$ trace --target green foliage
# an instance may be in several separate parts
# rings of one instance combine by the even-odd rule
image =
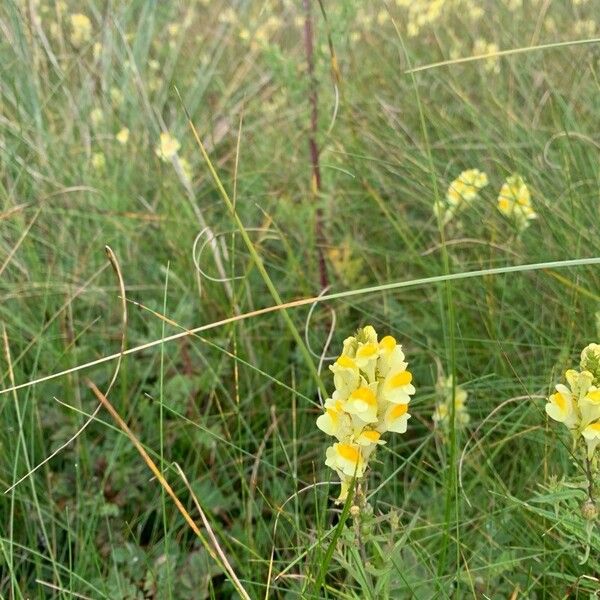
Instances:
[[[313,3],[322,191],[312,200],[307,133],[310,113],[301,2],[194,2],[7,0],[0,3],[0,325],[7,331],[0,353],[0,389],[32,384],[0,396],[0,482],[3,492],[77,433],[97,406],[84,378],[106,390],[114,372],[115,358],[46,381],[35,380],[119,353],[123,325],[119,286],[102,248],[110,244],[123,272],[129,304],[126,345],[132,349],[204,324],[214,327],[125,355],[110,400],[154,459],[197,524],[201,517],[174,464],[181,466],[222,550],[250,597],[291,598],[557,598],[589,596],[598,590],[598,523],[583,518],[585,464],[571,456],[569,442],[544,413],[544,398],[588,342],[598,342],[600,272],[597,265],[515,273],[381,291],[379,285],[481,269],[600,256],[598,218],[600,187],[597,135],[600,125],[597,42],[552,46],[598,35],[596,2],[445,1],[422,17],[430,2],[344,3]],[[103,410],[75,440],[0,500],[0,596],[17,600],[73,597],[150,599],[237,598],[236,590],[181,517],[128,440]],[[324,460],[326,441],[314,424],[319,411],[317,386],[293,331],[303,331],[309,307],[289,309],[290,324],[277,311],[226,324],[219,321],[275,304],[257,262],[245,246],[194,142],[182,101],[278,294],[285,302],[320,293],[315,214],[322,211],[328,276],[334,292],[374,285],[374,293],[344,297],[316,307],[309,325],[310,348],[321,354],[335,309],[336,323],[328,356],[338,354],[343,339],[366,323],[395,336],[406,348],[417,389],[407,432],[376,451],[358,537],[352,518],[342,528]],[[470,207],[441,231],[433,214],[436,187],[442,197],[451,181],[470,167],[485,171],[490,181]],[[451,429],[443,440],[434,431],[435,383],[443,371],[468,390],[470,422],[462,433]],[[497,208],[498,190],[515,172],[527,183],[537,217],[522,234]],[[495,45],[501,50],[525,48],[517,54],[438,66],[409,75],[406,69],[489,51]],[[178,138],[183,165],[160,160],[155,151],[163,130]],[[208,244],[200,257],[191,253],[204,222],[220,235],[217,253]],[[71,14],[87,14],[92,32],[83,44],[72,38]],[[340,79],[333,79],[328,35],[332,41]],[[124,126],[131,132],[125,146],[114,138]],[[329,391],[333,385],[324,367],[322,381]]]

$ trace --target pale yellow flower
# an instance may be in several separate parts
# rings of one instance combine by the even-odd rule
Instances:
[[[86,15],[79,13],[70,15],[71,29],[70,41],[71,40],[72,45],[78,48],[90,41],[92,34],[92,25],[90,20]]]
[[[456,385],[453,393],[453,376],[445,378],[440,378],[436,385],[437,394],[440,399],[436,404],[435,410],[432,415],[432,419],[437,427],[447,430],[450,424],[453,394],[454,396],[455,424],[459,426],[466,426],[470,421],[470,417],[466,405],[468,394],[466,390],[460,386]]]
[[[489,43],[480,38],[475,41],[473,48],[473,55],[479,56],[484,55],[491,55],[499,52],[499,47],[494,43]],[[500,63],[497,57],[491,57],[486,59],[483,64],[486,71],[498,74],[500,71]]]
[[[519,231],[523,231],[528,227],[531,220],[537,218],[537,215],[533,209],[529,190],[527,186],[519,175],[514,175],[507,178],[500,191],[498,198],[498,210],[507,217],[514,221]]]
[[[600,419],[600,389],[593,385],[593,375],[588,371],[577,371],[569,368],[564,375],[569,387],[562,384],[556,384],[556,392],[549,397],[545,408],[548,415],[553,419],[564,424],[570,429],[580,431],[594,421]]]
[[[381,385],[381,395],[385,401],[395,404],[409,404],[411,397],[415,392],[415,389],[412,383],[412,373],[406,370],[401,370],[396,372],[391,371]]]
[[[119,89],[115,87],[111,87],[110,91],[110,95],[112,103],[115,107],[119,107],[122,105],[124,98],[123,94],[120,89]]]
[[[104,120],[104,114],[101,108],[98,107],[93,109],[90,113],[90,120],[94,128],[97,128]]]
[[[579,423],[579,417],[576,405],[571,392],[566,386],[560,384],[556,385],[556,392],[549,397],[545,409],[547,414],[556,421],[564,424],[570,429],[575,428]]]
[[[220,12],[218,18],[219,22],[225,24],[233,24],[237,20],[237,16],[235,10],[230,7],[226,9],[221,11]]]
[[[600,422],[594,422],[585,427],[582,432],[582,435],[587,445],[587,457],[591,460],[597,447],[600,443]]]
[[[364,459],[360,448],[357,444],[343,443],[335,443],[335,444],[327,449],[326,456],[326,465],[348,477],[362,477],[364,473]]]
[[[407,422],[410,417],[408,413],[408,404],[391,404],[386,410],[384,418],[385,430],[398,433],[405,433],[407,429]]]
[[[353,433],[353,426],[351,417],[344,411],[344,404],[340,401],[336,401],[332,399],[328,399],[325,404],[325,413],[319,416],[316,423],[318,428],[328,435],[335,437],[341,441],[350,437]]]
[[[441,219],[442,225],[446,225],[452,218],[472,204],[479,197],[479,193],[488,183],[488,179],[485,173],[477,169],[469,169],[462,172],[449,186],[446,194],[445,201],[434,203],[434,213]]]
[[[344,407],[346,412],[351,415],[355,415],[359,419],[365,424],[377,422],[378,405],[376,391],[377,383],[373,383],[369,385],[363,385],[352,392],[345,403]]]
[[[342,354],[330,368],[334,375],[334,381],[335,391],[333,395],[335,399],[347,399],[351,392],[357,388],[360,382],[359,368],[354,359],[346,355]]]
[[[180,150],[181,146],[178,140],[172,136],[167,132],[160,133],[160,142],[155,151],[156,155],[162,160],[166,162],[170,161],[177,153]]]
[[[125,127],[124,127],[117,133],[115,137],[118,142],[122,145],[126,145],[129,139],[130,133],[129,129]]]
[[[181,167],[181,170],[185,178],[189,181],[191,181],[192,177],[192,169],[190,163],[184,158],[182,157],[178,159]]]
[[[106,164],[106,160],[104,154],[100,152],[97,152],[92,155],[91,159],[91,163],[93,168],[98,171],[104,171]]]

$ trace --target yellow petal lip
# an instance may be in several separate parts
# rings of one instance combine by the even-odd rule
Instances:
[[[367,404],[372,406],[377,404],[377,400],[376,396],[372,390],[364,386],[359,388],[351,393],[350,398],[354,400],[361,400]]]
[[[387,335],[389,336],[386,336],[381,340],[379,345],[381,349],[387,352],[391,352],[395,347],[397,343],[394,337]]]
[[[600,390],[594,390],[596,391],[592,391],[587,394],[587,397],[594,402],[600,402]]]
[[[395,388],[404,386],[410,384],[412,380],[412,374],[408,371],[403,371],[392,376],[389,383],[390,387]]]
[[[368,359],[373,357],[377,355],[378,349],[378,345],[372,342],[370,342],[360,347],[357,351],[356,356],[358,358]]]
[[[337,445],[337,450],[340,456],[345,459],[355,463],[359,461],[360,454],[359,450],[353,446],[349,444],[341,443]]]
[[[341,355],[337,360],[336,363],[341,367],[346,368],[350,368],[354,369],[356,368],[356,364],[354,360],[350,357],[345,355]]]
[[[407,413],[408,409],[408,405],[406,404],[396,404],[391,410],[389,414],[390,418],[394,420],[401,417],[402,416]]]
[[[558,406],[561,411],[566,411],[567,407],[567,405],[566,400],[562,393],[557,391],[556,393],[551,396],[551,401],[552,401]]]
[[[382,435],[378,432],[373,430],[365,430],[367,431],[363,431],[361,435],[365,437],[370,441],[374,442],[378,441],[381,436]]]

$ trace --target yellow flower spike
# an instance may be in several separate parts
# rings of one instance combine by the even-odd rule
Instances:
[[[372,423],[377,421],[378,405],[376,395],[372,388],[363,385],[351,393],[346,402],[345,407],[346,412],[357,417],[365,423]],[[377,384],[370,384],[373,386]]]
[[[392,404],[386,411],[384,419],[385,427],[387,431],[399,433],[405,433],[407,429],[407,422],[410,417],[408,413],[408,404]]]
[[[461,386],[457,385],[453,388],[453,379],[452,375],[446,378],[440,378],[436,385],[436,390],[440,400],[436,403],[436,407],[432,415],[432,419],[436,426],[448,429],[452,405],[452,400],[454,395],[455,419],[456,425],[465,426],[470,422],[470,417],[466,405],[468,394]]]
[[[441,219],[443,225],[446,225],[452,218],[465,209],[474,201],[478,198],[479,191],[485,187],[488,183],[487,175],[477,169],[469,169],[460,173],[458,177],[450,183],[446,194],[445,201],[441,202],[436,202],[433,209],[435,214]]]
[[[517,174],[507,178],[500,191],[498,198],[498,210],[508,218],[514,221],[518,229],[522,232],[528,227],[531,220],[538,217],[532,207],[530,192],[523,179]]]
[[[330,368],[333,374],[335,389],[331,397],[325,402],[324,411],[317,419],[317,427],[327,434],[337,438],[338,442],[327,448],[325,464],[335,470],[341,481],[341,492],[337,502],[345,500],[353,476],[362,477],[366,471],[370,457],[376,451],[377,447],[387,442],[381,436],[388,431],[405,433],[409,417],[407,404],[415,390],[412,384],[412,374],[408,371],[401,345],[391,336],[385,336],[379,342],[376,330],[371,326],[366,326],[344,340],[342,353]],[[387,385],[389,399],[382,391]]]
[[[591,460],[597,447],[600,443],[600,422],[596,422],[588,425],[582,430],[582,435],[586,442],[588,451],[587,455],[589,460]]]

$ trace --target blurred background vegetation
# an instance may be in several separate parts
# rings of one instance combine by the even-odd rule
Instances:
[[[600,255],[600,84],[598,0],[310,2],[314,45],[314,80],[308,73],[305,7],[298,1],[107,1],[3,0],[0,7],[0,312],[4,337],[0,370],[3,390],[119,352],[123,329],[119,284],[102,248],[109,244],[119,260],[130,303],[126,345],[133,347],[274,303],[206,167],[187,120],[188,113],[282,300],[319,295],[324,275],[333,292],[471,270]],[[339,353],[343,339],[368,322],[403,343],[418,388],[408,432],[381,449],[370,479],[378,545],[386,550],[370,563],[340,540],[322,594],[332,598],[382,598],[370,582],[386,577],[391,598],[588,598],[600,586],[600,545],[579,514],[581,469],[570,459],[568,439],[545,419],[543,399],[583,346],[597,337],[600,271],[592,266],[480,277],[446,287],[432,284],[345,298],[316,307],[307,326],[308,306],[288,311],[300,334],[306,326],[316,366],[336,311],[330,356]],[[324,463],[325,438],[314,424],[319,411],[317,384],[280,314],[276,311],[125,356],[110,400],[158,463],[194,517],[194,503],[172,464],[180,464],[249,596],[287,598],[321,597],[310,588],[327,546],[325,535],[336,524],[335,488],[311,485],[331,477]],[[238,593],[187,526],[128,440],[104,412],[68,447],[0,499],[0,596],[8,598],[235,598]],[[0,485],[6,490],[70,438],[98,405],[84,379],[106,389],[115,367],[115,360],[0,396]],[[472,438],[461,465],[462,487],[457,486],[458,458],[470,433],[457,434],[455,451],[432,428],[436,379],[454,372],[469,394]],[[472,208],[441,231],[431,209],[453,179],[467,167],[484,170],[490,182]],[[522,235],[496,208],[497,190],[513,172],[525,178],[538,217]],[[319,149],[320,189],[315,189],[308,141],[314,135]],[[207,225],[220,237],[200,251],[205,235],[195,241]],[[161,132],[178,145],[176,152],[160,152]],[[316,134],[311,124],[311,93],[316,95]],[[452,62],[410,74],[409,69],[443,61]],[[481,54],[492,56],[464,63],[454,60]],[[525,51],[500,57],[494,53],[515,48]],[[575,483],[569,488],[557,484],[564,477]],[[333,387],[325,367],[323,384]]]

